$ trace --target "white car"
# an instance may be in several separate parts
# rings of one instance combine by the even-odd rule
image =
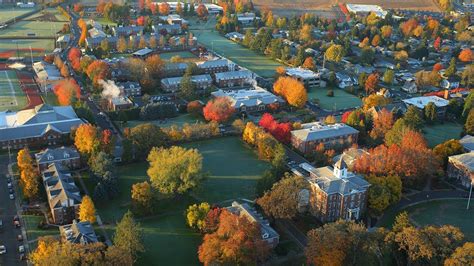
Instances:
[[[23,245],[20,245],[18,248],[19,253],[24,253],[25,251],[25,249]]]
[[[8,253],[7,252],[6,247],[3,245],[1,245],[0,248],[0,255]]]
[[[12,185],[9,181],[8,186],[8,188],[12,188]]]
[[[9,194],[10,199],[12,200],[16,199],[15,198],[14,194]]]

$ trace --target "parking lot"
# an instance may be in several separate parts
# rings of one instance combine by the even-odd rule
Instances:
[[[19,247],[24,243],[18,240],[18,235],[22,235],[21,228],[20,228],[14,224],[14,219],[17,213],[16,212],[15,201],[10,198],[11,193],[8,184],[10,183],[13,191],[16,183],[6,177],[8,160],[8,155],[0,155],[0,219],[3,223],[0,227],[0,246],[5,246],[6,250],[6,254],[0,254],[0,265],[10,266],[11,265],[26,265],[26,263],[19,261],[20,254]],[[16,193],[14,193],[15,197]]]

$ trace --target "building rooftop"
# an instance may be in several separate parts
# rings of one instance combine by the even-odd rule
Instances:
[[[460,142],[462,146],[463,146],[465,150],[470,151],[474,151],[474,136],[468,135],[467,135],[460,139]]]
[[[428,103],[433,102],[434,103],[436,107],[446,107],[449,103],[449,101],[445,99],[441,98],[437,96],[419,96],[421,97],[416,97],[408,99],[403,100],[406,104],[415,106],[416,107],[420,109],[423,109]]]
[[[449,157],[449,161],[459,164],[463,165],[464,166],[468,169],[469,169],[471,173],[474,171],[474,152],[470,152],[466,153],[452,156]]]
[[[210,75],[206,74],[204,75],[199,75],[191,76],[191,81],[194,82],[212,82],[212,78]],[[173,77],[171,78],[165,78],[161,80],[161,83],[169,86],[170,85],[178,85],[181,83],[182,77]]]
[[[82,200],[80,193],[80,191],[76,185],[72,176],[63,169],[60,164],[56,163],[49,164],[48,170],[43,171],[42,176],[45,187],[49,205],[51,209],[66,207],[70,207],[75,206],[80,204]]]
[[[40,152],[35,154],[36,162],[39,163],[49,163],[55,161],[64,160],[69,159],[80,158],[80,155],[78,151],[73,147],[62,147],[58,148],[51,148],[53,149],[48,148]]]
[[[249,80],[253,79],[253,74],[251,71],[247,70],[239,70],[237,71],[232,71],[216,73],[215,76],[216,81],[223,80],[243,79],[249,79]]]
[[[39,80],[42,81],[52,80],[52,81],[56,80],[60,80],[63,79],[58,69],[54,64],[50,64],[46,62],[42,61],[38,61],[40,62],[33,63],[33,69],[35,72]]]
[[[142,49],[141,49],[133,53],[134,56],[144,56],[149,54],[153,52],[153,50],[149,48],[144,48]]]
[[[280,235],[271,227],[269,222],[259,213],[252,207],[246,203],[241,204],[235,201],[234,201],[231,206],[227,208],[229,211],[237,215],[246,217],[249,221],[257,223],[260,225],[262,237],[263,240],[270,239],[277,237]]]
[[[299,68],[286,68],[286,74],[289,76],[295,77],[299,77],[303,79],[308,79],[319,78],[320,76],[319,74],[312,71],[311,70],[298,67]]]
[[[215,97],[226,97],[230,99],[236,109],[244,106],[248,107],[260,105],[261,104],[284,103],[284,100],[281,98],[260,87],[256,87],[256,89],[231,90],[230,91],[220,90],[210,93]]]
[[[229,61],[226,59],[218,59],[216,60],[212,60],[200,62],[196,63],[199,68],[204,68],[202,69],[211,68],[220,67],[224,67],[229,65]]]
[[[114,97],[110,99],[111,103],[116,106],[121,105],[126,105],[133,104],[131,100],[129,98],[122,96],[118,96],[120,97]]]
[[[60,226],[60,232],[63,237],[69,242],[76,244],[90,244],[98,242],[97,236],[90,222],[86,221],[77,222],[75,219],[72,224],[68,225]]]
[[[297,138],[306,141],[310,141],[322,139],[331,138],[359,133],[359,131],[347,125],[342,123],[338,123],[333,125],[328,125],[318,122],[309,123],[303,124],[301,129],[291,131],[291,134]]]
[[[387,11],[383,10],[383,8],[377,5],[357,4],[346,4],[346,6],[349,12],[358,13],[367,13],[372,12],[376,14],[378,16],[382,18],[383,18],[387,15]]]

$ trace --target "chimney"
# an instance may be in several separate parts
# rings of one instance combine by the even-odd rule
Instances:
[[[444,99],[448,100],[449,96],[449,90],[446,89],[444,92]]]

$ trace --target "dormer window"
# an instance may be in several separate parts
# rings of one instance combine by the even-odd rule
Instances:
[[[54,156],[50,154],[47,156],[48,161],[49,160],[53,160],[54,158]]]
[[[66,152],[64,154],[64,158],[70,158],[70,154]]]

